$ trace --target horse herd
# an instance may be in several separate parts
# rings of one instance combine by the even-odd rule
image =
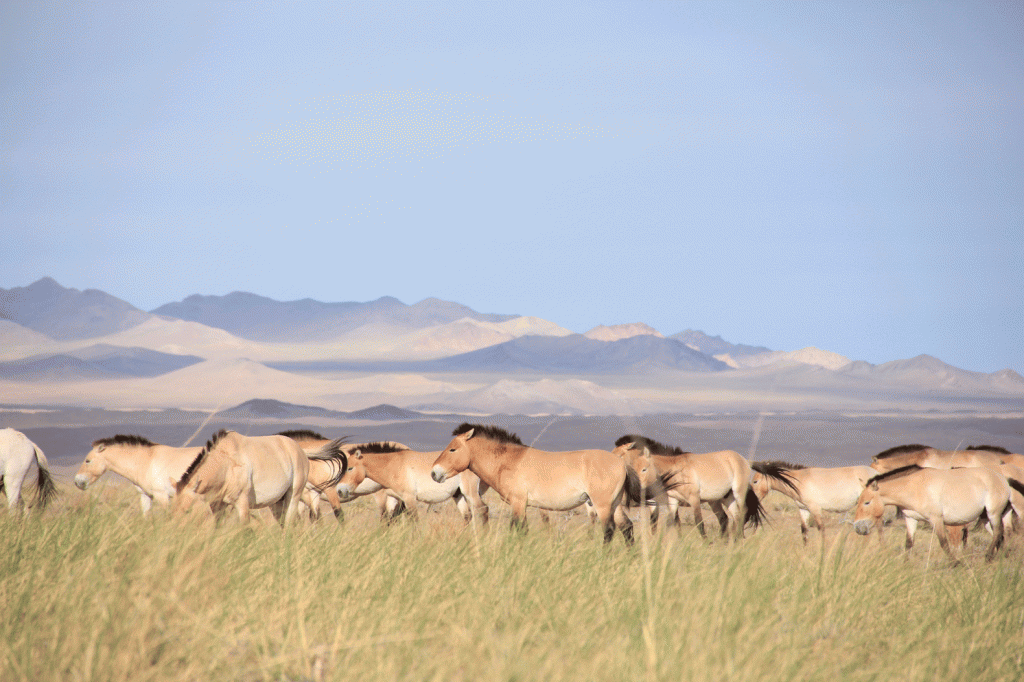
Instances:
[[[626,508],[639,505],[656,525],[663,506],[670,524],[679,522],[679,506],[691,507],[697,528],[705,534],[701,503],[707,503],[718,520],[722,535],[742,539],[746,525],[760,526],[767,516],[761,501],[772,489],[792,498],[798,507],[805,544],[812,519],[824,538],[823,512],[854,512],[853,528],[864,536],[876,527],[881,537],[883,508],[894,505],[906,521],[908,551],[920,520],[931,524],[943,550],[955,561],[952,546],[966,541],[968,523],[986,524],[993,536],[985,557],[991,560],[1003,541],[1006,524],[1019,532],[1024,511],[1024,456],[990,445],[946,452],[924,445],[901,445],[877,454],[869,466],[830,468],[806,467],[779,461],[750,462],[734,451],[691,453],[639,435],[622,435],[611,450],[542,451],[526,445],[516,435],[496,426],[464,423],[455,429],[447,446],[438,452],[418,452],[398,442],[349,443],[304,430],[252,437],[221,429],[201,447],[170,447],[136,435],[119,435],[95,441],[73,479],[83,491],[108,470],[122,475],[137,487],[144,514],[154,503],[181,511],[199,504],[218,514],[233,510],[243,522],[255,508],[267,507],[285,526],[295,519],[302,504],[316,520],[324,498],[340,520],[343,502],[372,495],[383,518],[415,512],[417,503],[436,504],[452,498],[466,522],[489,520],[483,495],[491,488],[511,507],[513,526],[525,529],[527,507],[548,511],[568,511],[583,506],[609,542],[617,528],[631,544],[634,530]],[[43,452],[20,432],[0,428],[0,490],[6,491],[9,509],[21,505],[21,488],[33,463],[38,467],[38,507],[43,507],[57,493]]]

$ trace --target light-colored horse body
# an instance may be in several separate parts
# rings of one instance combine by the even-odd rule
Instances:
[[[468,524],[477,515],[485,524],[488,519],[488,508],[481,498],[488,488],[473,472],[466,470],[440,483],[431,478],[431,469],[441,452],[422,452],[397,448],[388,444],[367,444],[354,451],[349,457],[349,468],[336,487],[338,497],[344,500],[357,494],[366,481],[374,482],[390,496],[402,501],[409,510],[414,513],[416,502],[435,504],[454,498],[458,509]],[[366,492],[377,492],[370,486],[364,486]]]
[[[46,504],[56,495],[56,488],[49,470],[47,460],[41,449],[24,434],[11,428],[0,429],[0,492],[5,492],[7,499],[7,506],[10,511],[22,506],[22,489],[33,463],[38,467],[37,486],[37,502],[40,508],[45,508]]]
[[[202,449],[201,447],[174,447],[155,443],[141,436],[119,434],[113,437],[96,440],[77,472],[74,479],[76,486],[84,490],[108,470],[120,475],[133,484],[140,494],[140,504],[144,514],[149,514],[154,501],[163,506],[167,506],[175,495],[175,482],[180,479]]]
[[[804,542],[808,542],[808,528],[812,519],[819,529],[823,542],[825,537],[823,512],[845,513],[853,509],[867,481],[879,473],[867,466],[840,467],[836,468],[808,467],[781,462],[752,462],[753,475],[751,484],[758,497],[763,499],[771,489],[792,498],[797,505],[801,521],[801,531]],[[782,471],[785,478],[768,475],[771,470]]]
[[[454,438],[440,454],[431,470],[432,479],[440,483],[468,469],[494,490],[511,506],[514,525],[525,529],[527,506],[552,511],[567,511],[590,501],[604,530],[604,541],[611,541],[617,525],[628,542],[632,542],[632,523],[623,509],[626,495],[639,503],[639,481],[623,460],[609,451],[599,450],[582,450],[566,452],[546,452],[527,446],[512,434],[497,427],[463,424],[453,432]]]
[[[665,447],[655,441],[641,437],[641,440],[622,443],[613,451],[637,471],[648,469],[648,475],[640,477],[646,488],[656,477],[664,482],[668,497],[692,507],[695,522],[702,535],[706,535],[700,503],[709,502],[721,522],[724,510],[725,522],[722,526],[723,535],[730,532],[733,538],[742,538],[745,524],[749,517],[747,507],[751,504],[755,509],[754,521],[759,522],[762,512],[757,496],[748,496],[751,467],[745,458],[733,451],[721,451],[706,453],[689,453],[676,448],[669,454],[652,454],[649,445]]]
[[[908,466],[915,465],[926,468],[945,469],[988,466],[1001,464],[1000,454],[984,450],[957,450],[947,451],[917,444],[894,447],[875,455],[870,466],[878,472],[883,473]]]
[[[991,560],[1002,543],[1004,535],[1002,517],[1009,503],[1011,485],[1024,493],[1024,482],[1008,481],[1001,473],[987,467],[977,467],[950,469],[922,468],[914,464],[874,476],[869,480],[857,501],[854,523],[856,533],[867,535],[873,526],[881,527],[881,516],[885,505],[894,505],[901,508],[907,519],[908,531],[916,530],[917,522],[924,520],[931,524],[942,548],[956,562],[948,539],[946,525],[965,525],[986,514],[993,528],[993,539],[986,552],[986,559]]]
[[[215,513],[227,507],[233,507],[241,521],[247,521],[251,508],[270,507],[276,519],[287,525],[295,518],[299,501],[306,484],[309,467],[308,457],[296,441],[280,435],[250,437],[222,429],[210,439],[176,485],[178,503],[185,508],[198,498],[204,499]]]

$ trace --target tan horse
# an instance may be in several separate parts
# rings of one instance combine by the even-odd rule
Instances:
[[[881,517],[885,505],[894,505],[903,509],[908,522],[908,533],[912,522],[915,530],[918,521],[925,520],[931,524],[943,550],[956,562],[947,535],[946,525],[965,525],[986,515],[993,528],[993,539],[986,552],[986,559],[991,560],[1002,543],[1004,536],[1002,518],[1009,503],[1011,486],[1024,494],[1024,482],[1007,479],[997,471],[984,467],[975,467],[946,470],[911,465],[877,475],[870,479],[857,501],[854,524],[857,533],[863,535],[869,534],[873,525],[881,528]]]
[[[628,544],[632,542],[632,523],[624,511],[624,497],[640,502],[640,485],[635,472],[628,468],[623,460],[610,452],[601,450],[582,450],[566,452],[545,452],[525,445],[514,435],[498,427],[464,424],[452,431],[454,438],[440,454],[431,470],[431,478],[440,483],[468,469],[494,490],[512,507],[513,526],[525,530],[527,506],[553,511],[568,511],[590,500],[604,529],[604,541],[610,542],[617,524]]]
[[[955,467],[975,467],[1002,464],[998,453],[981,450],[960,450],[946,451],[918,444],[896,446],[875,455],[870,466],[878,472],[882,473],[907,466],[914,465],[927,468],[948,469]]]
[[[825,538],[823,512],[847,512],[853,509],[867,481],[879,472],[867,466],[859,466],[832,468],[806,467],[801,465],[778,461],[751,463],[753,474],[751,485],[758,497],[763,499],[771,489],[781,493],[796,501],[801,521],[801,532],[805,545],[808,540],[808,529],[812,519],[819,530],[823,543]]]
[[[13,510],[20,507],[22,503],[21,491],[33,463],[37,465],[37,503],[40,509],[44,509],[48,502],[58,493],[49,470],[47,460],[41,449],[21,432],[10,428],[0,429],[0,492],[6,493],[8,510]]]
[[[92,448],[80,466],[74,478],[77,487],[84,490],[109,470],[122,476],[134,485],[140,494],[140,505],[144,514],[149,514],[154,501],[163,506],[167,506],[176,494],[175,485],[202,449],[201,447],[175,447],[155,443],[142,436],[118,434],[112,437],[98,439],[92,443]]]
[[[221,429],[208,441],[176,485],[176,504],[184,508],[190,506],[198,498],[205,499],[215,513],[232,506],[243,523],[248,519],[250,509],[269,506],[276,519],[286,525],[295,518],[298,505],[307,480],[309,460],[302,448],[292,439],[277,435],[257,437],[247,437],[235,432]]]
[[[967,446],[966,451],[985,451],[997,454],[1001,463],[1008,464],[1024,469],[1024,455],[1016,453],[1012,453],[1004,447],[988,445],[980,445],[976,446]]]
[[[364,481],[374,482],[389,495],[401,501],[414,514],[416,501],[434,505],[452,498],[468,524],[477,515],[486,524],[488,519],[488,508],[481,498],[488,488],[473,472],[467,470],[438,484],[431,477],[431,468],[441,452],[421,452],[400,448],[388,443],[371,443],[359,447],[349,458],[349,467],[336,487],[338,496],[342,499],[347,499],[363,486],[365,490],[371,491]]]
[[[341,500],[338,495],[336,486],[340,478],[335,480],[336,472],[334,468],[317,462],[311,458],[307,485],[300,500],[309,509],[312,520],[320,519],[319,499],[323,498],[330,504],[335,516],[340,522],[343,518],[342,504],[356,498]],[[389,496],[378,487],[373,490],[360,490],[356,496],[372,493],[382,518],[394,518],[407,510],[400,499]],[[333,442],[320,434],[311,430],[303,429],[280,432],[279,434],[296,440],[308,454],[312,448],[321,448]],[[369,443],[350,444],[341,439],[337,439],[347,459],[354,450]],[[394,441],[386,442],[403,449],[407,447]],[[347,460],[341,474],[348,468]]]
[[[636,441],[622,442],[613,450],[638,472],[647,468],[647,476],[641,475],[641,482],[647,487],[658,479],[664,484],[668,497],[693,508],[694,521],[702,535],[706,536],[700,504],[707,501],[719,518],[723,535],[730,534],[734,538],[742,538],[745,524],[752,521],[757,527],[766,516],[760,501],[749,487],[751,468],[747,460],[734,451],[722,451],[707,453],[689,453],[677,448],[670,448],[650,439],[640,436]],[[652,444],[659,449],[664,448],[665,454],[654,454],[650,448]]]

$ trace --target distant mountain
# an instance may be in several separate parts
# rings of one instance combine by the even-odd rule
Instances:
[[[652,404],[646,401],[634,399],[591,382],[577,379],[559,380],[545,379],[529,382],[504,379],[480,389],[450,394],[423,397],[424,403],[415,405],[418,409],[434,411],[442,410],[513,414],[620,414],[633,415],[652,411]]]
[[[366,303],[352,302],[326,303],[310,299],[282,302],[245,292],[235,292],[224,296],[209,296],[193,295],[180,302],[166,304],[152,311],[156,314],[199,323],[224,330],[243,339],[270,342],[313,342],[330,340],[365,325],[380,324],[398,328],[415,329],[453,322],[465,318],[489,322],[502,322],[513,319],[515,315],[480,314],[461,304],[429,298],[410,306],[390,296]]]
[[[851,362],[849,358],[830,351],[825,351],[812,347],[808,347],[800,350],[788,352],[782,351],[772,351],[756,354],[736,357],[723,355],[718,357],[733,367],[756,367],[768,365],[780,362],[795,362],[822,367],[832,370],[837,370],[847,365]]]
[[[150,318],[149,314],[136,308],[129,303],[98,290],[90,289],[83,291],[63,287],[51,278],[45,277],[28,286],[9,289],[0,289],[0,317],[8,320],[57,340],[69,340],[86,339],[122,331],[138,325]]]
[[[685,330],[681,332],[667,337],[679,341],[691,348],[707,355],[714,357],[721,355],[727,355],[732,359],[769,352],[770,348],[740,344],[735,344],[725,341],[719,336],[710,336],[701,331],[693,330]],[[728,362],[722,358],[718,359]]]
[[[852,362],[837,371],[843,374],[905,385],[913,385],[926,389],[940,389],[978,391],[1007,391],[1024,393],[1024,379],[1011,370],[1002,370],[989,374],[961,369],[950,365],[930,355],[923,354],[914,358],[894,361],[876,365],[861,361]]]
[[[158,352],[143,348],[124,348],[106,345],[96,345],[85,348],[69,351],[65,353],[36,356],[21,360],[0,363],[0,379],[11,379],[19,381],[47,380],[52,381],[69,381],[134,377],[155,377],[204,361],[200,357],[188,355],[177,355]]]
[[[352,412],[337,411],[319,407],[294,404],[272,399],[252,399],[217,414],[221,417],[293,419],[311,417],[342,419],[362,419],[382,421],[390,421],[422,417],[421,413],[386,404],[379,405]]]
[[[655,329],[643,323],[634,323],[609,326],[601,325],[593,328],[584,334],[587,338],[603,341],[615,341],[640,335],[651,335],[660,338],[665,338],[662,334]]]
[[[590,339],[578,334],[565,337],[527,336],[486,348],[418,365],[421,372],[430,367],[434,371],[470,371],[545,372],[565,374],[616,373],[628,373],[664,369],[703,372],[721,371],[728,368],[726,364],[691,349],[677,341],[646,335],[641,335],[609,342]]]

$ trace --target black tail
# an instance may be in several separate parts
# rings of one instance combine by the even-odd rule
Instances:
[[[315,454],[307,455],[308,459],[327,462],[331,465],[332,474],[330,479],[313,487],[320,493],[329,488],[337,485],[347,470],[348,456],[341,447],[345,442],[345,438],[338,438],[323,446]]]
[[[778,481],[789,488],[795,493],[799,493],[796,485],[795,480],[789,472],[791,467],[786,466],[784,462],[750,462],[751,469],[770,479]]]
[[[644,491],[637,473],[632,467],[626,465],[626,478],[623,491],[625,495],[625,505],[628,506],[640,505],[644,498]]]
[[[1024,482],[1022,482],[1012,478],[1007,478],[1008,484],[1014,489],[1021,494],[1024,495]]]
[[[757,529],[768,521],[768,516],[760,500],[752,489],[748,489],[746,496],[746,514],[744,520],[744,525],[752,525]]]
[[[38,470],[37,489],[37,504],[41,510],[45,508],[49,502],[57,496],[58,492],[52,477],[46,465],[46,461],[38,447],[36,447],[35,451]]]

